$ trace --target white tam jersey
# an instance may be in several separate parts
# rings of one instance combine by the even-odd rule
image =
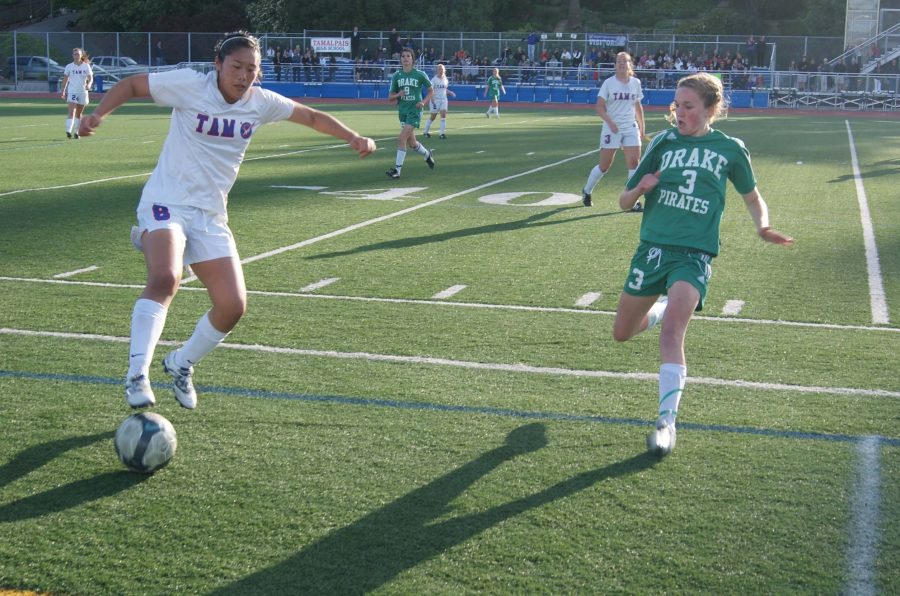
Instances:
[[[640,80],[635,77],[630,77],[627,83],[620,82],[615,75],[606,79],[602,84],[598,94],[598,100],[602,98],[606,103],[606,110],[611,119],[620,127],[634,123],[636,118],[635,109],[635,103],[640,102],[643,97]]]
[[[70,93],[82,91],[86,89],[87,80],[93,76],[92,70],[89,63],[82,63],[76,64],[72,62],[65,67],[64,75],[68,77],[67,90]]]
[[[149,74],[149,87],[152,98],[159,105],[173,108],[168,135],[164,143],[157,165],[143,189],[140,205],[148,206],[154,203],[190,206],[225,216],[228,193],[232,187],[252,136],[262,124],[289,119],[293,111],[295,102],[269,90],[253,86],[236,104],[227,103],[218,88],[216,70],[204,75],[189,68]]]
[[[435,76],[431,78],[431,82],[433,91],[433,100],[447,102],[447,90],[449,86],[449,82],[446,77],[442,78]]]

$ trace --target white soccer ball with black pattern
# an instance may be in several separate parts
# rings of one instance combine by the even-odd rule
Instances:
[[[132,471],[148,474],[152,473],[168,464],[176,452],[177,444],[176,432],[172,424],[161,415],[151,412],[144,412],[128,416],[116,430],[114,442],[116,453],[123,464]]]

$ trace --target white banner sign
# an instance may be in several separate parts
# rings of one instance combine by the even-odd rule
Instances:
[[[348,53],[352,50],[350,46],[351,42],[350,38],[311,38],[311,46],[316,53]]]

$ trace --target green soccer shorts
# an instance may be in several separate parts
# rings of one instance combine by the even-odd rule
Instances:
[[[684,281],[694,286],[701,295],[696,311],[702,310],[712,272],[711,264],[713,257],[707,253],[694,249],[641,242],[631,260],[630,271],[623,288],[625,293],[636,296],[647,296],[667,294],[669,288],[677,281]]]

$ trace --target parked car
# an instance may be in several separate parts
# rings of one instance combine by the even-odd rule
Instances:
[[[133,74],[149,71],[149,66],[140,64],[132,58],[125,56],[95,56],[91,58],[91,65],[95,75],[113,75],[119,78]]]
[[[57,80],[63,77],[65,69],[54,60],[43,56],[19,55],[20,56],[8,58],[6,70],[6,77],[11,79],[17,77],[20,79],[43,80]]]

